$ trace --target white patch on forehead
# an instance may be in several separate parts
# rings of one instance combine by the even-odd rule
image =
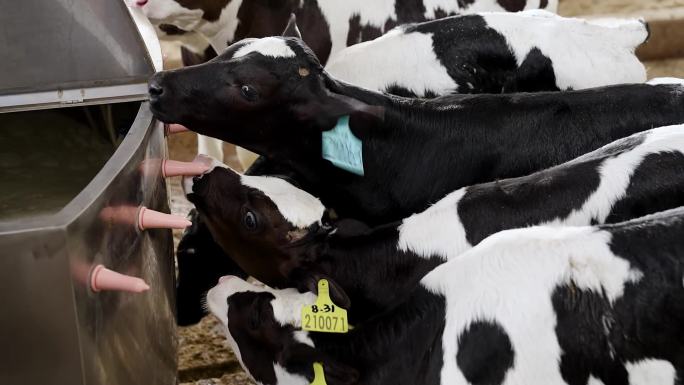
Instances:
[[[233,56],[233,58],[239,58],[253,52],[257,52],[265,56],[276,57],[295,57],[296,55],[294,51],[289,47],[284,39],[277,37],[266,37],[249,42],[237,50]]]
[[[325,208],[319,199],[304,191],[296,187],[284,180],[276,177],[243,175],[241,177],[242,184],[260,191],[274,203],[283,217],[294,226],[301,228],[306,228],[321,221]]]
[[[610,233],[590,227],[537,227],[533,228],[504,231],[488,238],[471,250],[434,269],[420,282],[426,289],[446,298],[446,326],[443,333],[444,363],[442,378],[465,379],[454,358],[458,353],[458,336],[473,322],[479,320],[492,320],[497,322],[510,338],[515,356],[515,369],[507,372],[505,382],[509,384],[528,384],[530,378],[544,379],[543,383],[556,384],[564,383],[558,364],[562,352],[556,334],[557,315],[552,302],[552,295],[558,287],[573,284],[580,289],[605,294],[612,302],[622,294],[625,284],[632,279],[635,271],[626,260],[614,255],[609,248]]]
[[[605,385],[602,381],[590,375],[588,381],[587,380],[587,385]]]
[[[423,212],[404,219],[399,229],[398,249],[404,251],[410,251],[425,258],[436,256],[446,259],[454,258],[472,247],[466,238],[466,233],[458,214],[458,204],[465,194],[466,189],[460,189],[448,195]]]
[[[310,305],[316,302],[316,295],[312,293],[300,293],[293,289],[286,289],[278,290],[248,282],[237,277],[231,277],[220,282],[207,293],[207,305],[212,314],[218,318],[224,326],[226,337],[230,346],[244,370],[249,374],[249,368],[244,365],[241,356],[240,348],[230,333],[228,326],[228,298],[237,293],[251,292],[258,293],[266,292],[275,295],[271,303],[276,321],[283,325],[291,325],[297,328],[301,326],[301,308],[306,305]],[[302,383],[297,375],[288,374],[281,366],[278,373],[278,364],[275,364],[276,375],[278,379],[278,384],[308,384],[308,382]],[[293,336],[295,340],[313,347],[313,342],[308,336],[306,332],[296,331]]]
[[[316,295],[310,292],[304,293],[300,293],[295,289],[288,289],[276,290],[270,289],[270,291],[276,298],[270,302],[273,308],[275,319],[282,325],[290,325],[299,328],[301,325],[301,309],[305,306],[313,305],[316,301]]]
[[[669,361],[654,359],[646,359],[638,362],[627,363],[625,366],[628,372],[629,380],[629,385],[674,385],[677,378],[675,368]]]
[[[241,174],[215,159],[201,154],[194,160],[210,164],[209,169],[204,174],[210,173],[217,167],[228,169],[240,176],[242,185],[258,190],[262,193],[274,203],[282,216],[286,220],[295,227],[303,229],[321,221],[325,208],[320,200],[305,191],[294,186],[281,178],[265,176],[254,176]],[[183,177],[183,188],[186,195],[193,191],[194,177],[190,176]]]
[[[488,27],[493,29],[504,37],[512,51],[519,65],[525,60],[529,52],[535,48],[551,60],[556,78],[556,85],[561,89],[583,89],[623,83],[643,83],[646,79],[646,69],[633,52],[648,36],[646,26],[638,19],[624,20],[620,23],[595,22],[578,19],[561,17],[544,11],[527,11],[513,14],[500,12],[482,14]]]

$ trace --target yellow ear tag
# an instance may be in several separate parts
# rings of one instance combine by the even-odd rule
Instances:
[[[318,296],[315,304],[311,305],[305,305],[302,309],[302,329],[308,331],[331,333],[347,333],[349,328],[346,310],[338,307],[332,301],[329,294],[329,284],[327,280],[321,279],[318,283]]]
[[[314,372],[314,379],[312,383],[309,385],[327,385],[326,383],[324,371],[323,367],[321,363],[315,363],[313,364]]]

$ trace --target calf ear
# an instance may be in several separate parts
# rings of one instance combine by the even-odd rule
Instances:
[[[283,37],[293,37],[297,38],[302,39],[301,33],[297,25],[296,19],[296,15],[293,13],[291,13],[290,16],[288,23],[284,30],[282,34]]]
[[[326,90],[324,96],[320,97],[313,97],[309,100],[303,103],[297,104],[291,107],[292,110],[299,120],[310,122],[324,130],[332,129],[335,125],[340,117],[353,114],[365,119],[377,119],[382,120],[384,117],[384,107],[372,106],[353,98],[343,95],[334,93]]]
[[[312,381],[314,377],[313,368],[313,364],[317,362],[322,364],[327,385],[350,385],[358,382],[359,372],[354,368],[348,365],[342,363],[320,352],[313,347],[301,343],[297,343],[285,347],[281,354],[279,362],[288,370],[304,373]]]

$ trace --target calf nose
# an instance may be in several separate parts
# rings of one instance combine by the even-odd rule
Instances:
[[[162,95],[164,91],[161,85],[155,81],[151,81],[148,87],[148,91],[149,93],[151,98],[155,98],[160,96]]]

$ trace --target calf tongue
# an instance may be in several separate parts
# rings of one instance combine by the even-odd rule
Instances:
[[[164,177],[183,176],[193,176],[200,175],[204,173],[209,170],[210,166],[202,162],[192,161],[194,162],[183,162],[172,160],[164,160],[162,164],[162,173]]]
[[[140,293],[150,289],[149,285],[141,278],[133,277],[118,273],[107,268],[102,265],[97,265],[92,271],[90,277],[90,285],[93,291],[97,292],[105,290],[106,291],[122,291]]]

